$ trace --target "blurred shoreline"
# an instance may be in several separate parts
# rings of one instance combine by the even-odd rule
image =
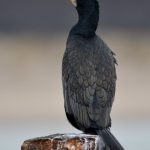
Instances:
[[[50,118],[54,114],[60,118],[64,116],[63,107],[63,100],[61,80],[61,63],[66,41],[67,33],[60,34],[56,34],[53,36],[29,33],[23,34],[4,34],[0,34],[0,66],[1,70],[0,77],[1,75],[0,82],[1,82],[0,89],[2,93],[0,97],[1,104],[0,109],[0,120],[6,118],[28,118],[37,118],[46,116]],[[118,118],[124,117],[128,118],[147,118],[150,114],[149,88],[150,78],[149,80],[150,72],[149,68],[150,62],[150,53],[149,49],[150,37],[150,32],[144,33],[140,32],[120,31],[109,30],[107,31],[98,32],[98,33],[115,53],[119,64],[117,68],[118,79],[117,83],[116,98],[112,111],[112,115]],[[60,110],[56,114],[56,107]]]

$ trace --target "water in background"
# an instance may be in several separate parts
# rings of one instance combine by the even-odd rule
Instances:
[[[65,119],[59,120],[51,120],[49,117],[47,120],[43,120],[37,121],[28,120],[20,122],[17,120],[14,122],[9,122],[9,124],[3,124],[2,122],[0,129],[0,149],[6,150],[9,149],[15,150],[20,149],[21,145],[22,144],[24,140],[42,136],[45,136],[50,134],[61,133],[80,133],[82,132],[78,131],[71,126]],[[127,150],[134,150],[132,149],[141,150],[148,150],[150,146],[150,124],[149,122],[145,122],[143,123],[138,120],[136,123],[128,120],[124,120],[121,122],[122,121],[113,120],[113,125],[112,132],[117,138],[124,147]]]

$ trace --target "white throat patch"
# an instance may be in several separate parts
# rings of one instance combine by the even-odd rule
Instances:
[[[70,0],[75,7],[77,7],[77,1],[75,0]]]

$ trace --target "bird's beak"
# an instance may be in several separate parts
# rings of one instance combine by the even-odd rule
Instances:
[[[75,0],[70,0],[72,4],[76,7],[77,7],[77,1]]]

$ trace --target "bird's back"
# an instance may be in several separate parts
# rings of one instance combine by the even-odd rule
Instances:
[[[93,132],[98,129],[102,129],[111,126],[110,113],[112,104],[114,99],[115,91],[116,74],[115,67],[116,60],[113,56],[113,53],[103,41],[97,36],[90,38],[83,38],[79,36],[71,36],[67,42],[67,47],[64,55],[62,69],[63,84],[65,105],[65,109],[67,117],[71,124],[77,128],[86,132]]]

